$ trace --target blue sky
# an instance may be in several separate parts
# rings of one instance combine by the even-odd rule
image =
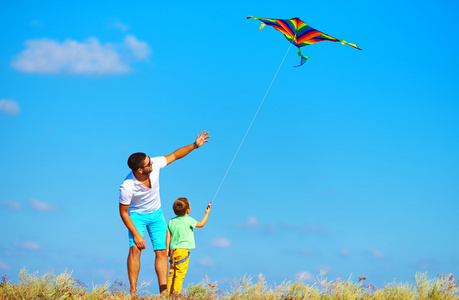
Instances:
[[[20,270],[60,273],[73,270],[73,277],[86,282],[126,281],[127,233],[118,213],[118,187],[129,171],[125,161],[131,153],[141,151],[153,156],[166,155],[191,142],[203,129],[210,132],[212,142],[162,170],[160,178],[162,205],[167,220],[173,217],[172,204],[177,197],[188,197],[192,204],[191,217],[202,219],[206,205],[213,197],[289,46],[283,35],[269,27],[259,30],[260,22],[245,17],[300,18],[308,24],[331,35],[358,45],[363,51],[335,43],[319,43],[302,49],[310,58],[302,68],[293,68],[300,60],[292,47],[216,199],[207,226],[196,231],[197,248],[193,251],[185,286],[208,276],[225,287],[235,278],[262,273],[270,284],[299,279],[311,284],[322,269],[329,278],[368,276],[368,282],[380,286],[391,281],[412,282],[415,272],[427,272],[430,277],[445,273],[459,273],[458,212],[459,184],[458,58],[457,53],[458,5],[450,1],[354,1],[316,1],[284,3],[276,1],[204,1],[177,3],[150,1],[124,2],[2,1],[0,12],[0,218],[0,274],[16,281]],[[143,255],[140,281],[153,281],[151,292],[157,291],[151,243]]]

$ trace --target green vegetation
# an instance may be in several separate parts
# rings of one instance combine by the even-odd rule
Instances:
[[[229,299],[234,300],[283,299],[287,300],[300,299],[323,300],[361,300],[365,299],[384,300],[407,300],[411,299],[422,300],[459,299],[459,280],[455,281],[453,275],[439,275],[434,279],[429,279],[425,273],[416,273],[414,284],[400,283],[393,282],[379,289],[372,285],[365,282],[366,277],[360,277],[358,282],[339,278],[329,281],[322,272],[318,279],[319,284],[309,285],[299,281],[293,282],[287,281],[277,286],[269,287],[261,273],[254,284],[251,277],[245,276],[243,278],[234,280],[229,291],[223,291],[219,289],[216,282],[210,282],[207,277],[203,282],[188,286],[180,297],[170,297],[154,295],[145,291],[149,284],[143,283],[140,288],[141,292],[136,299],[147,299],[151,298],[162,299]],[[18,283],[14,284],[8,281],[6,276],[1,276],[0,287],[0,299],[82,299],[86,300],[109,299],[133,299],[127,295],[128,287],[121,282],[107,283],[103,285],[93,285],[89,292],[89,287],[80,281],[71,278],[71,273],[64,273],[57,276],[50,272],[38,278],[38,273],[29,273],[24,269],[20,271]]]

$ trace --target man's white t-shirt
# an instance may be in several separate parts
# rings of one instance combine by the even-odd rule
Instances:
[[[132,171],[130,172],[120,187],[119,202],[124,205],[129,205],[128,213],[134,212],[146,214],[151,213],[159,209],[161,205],[159,187],[159,171],[167,165],[167,159],[164,156],[158,157],[151,158],[152,166],[153,171],[149,174],[151,183],[151,188],[149,188],[137,180]]]

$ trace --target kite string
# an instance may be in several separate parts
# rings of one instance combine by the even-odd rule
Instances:
[[[283,59],[276,72],[258,108],[246,132],[234,156],[222,180],[211,202],[214,202],[215,199],[232,166],[250,130],[262,106],[276,78],[278,73],[281,68],[288,53],[292,45],[291,43],[285,54]]]

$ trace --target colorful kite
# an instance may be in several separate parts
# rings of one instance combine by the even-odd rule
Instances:
[[[354,44],[346,42],[347,41],[337,39],[315,29],[309,26],[302,21],[298,18],[286,19],[279,19],[257,18],[250,16],[246,19],[252,18],[261,21],[262,23],[260,27],[260,31],[266,25],[272,26],[277,30],[283,33],[288,40],[299,49],[298,55],[301,57],[300,66],[304,64],[309,57],[307,56],[303,56],[301,52],[301,47],[313,44],[318,42],[325,41],[340,42],[344,45],[345,43],[359,50],[362,50]]]

